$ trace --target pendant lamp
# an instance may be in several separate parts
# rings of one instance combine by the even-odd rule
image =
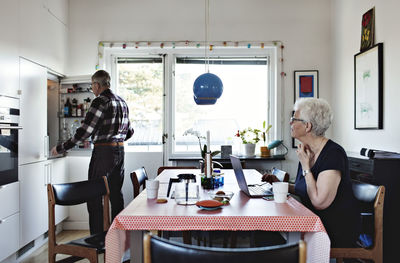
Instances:
[[[223,84],[220,78],[216,75],[209,72],[209,64],[208,45],[209,47],[208,40],[208,35],[209,13],[209,0],[205,0],[205,64],[206,72],[198,77],[196,79],[193,85],[194,100],[197,105],[211,105],[215,104],[218,98],[222,95],[223,89]]]

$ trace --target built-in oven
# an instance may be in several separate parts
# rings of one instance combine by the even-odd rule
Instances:
[[[19,125],[20,107],[18,98],[9,97],[0,95],[0,185],[3,185],[18,181],[18,132],[21,128]]]

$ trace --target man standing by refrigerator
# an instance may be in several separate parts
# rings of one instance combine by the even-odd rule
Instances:
[[[112,214],[112,220],[123,208],[124,202],[123,195],[121,190],[124,178],[124,141],[130,138],[134,132],[130,125],[128,107],[126,103],[123,99],[112,92],[110,88],[110,75],[105,70],[99,70],[91,76],[92,84],[92,90],[96,97],[91,104],[82,124],[71,138],[64,143],[58,145],[52,148],[51,153],[54,155],[65,152],[75,146],[78,142],[82,142],[90,136],[94,145],[88,172],[88,179],[92,180],[103,176],[107,176],[110,190],[110,198]],[[101,198],[88,202],[90,233],[93,234],[103,232],[103,210]]]

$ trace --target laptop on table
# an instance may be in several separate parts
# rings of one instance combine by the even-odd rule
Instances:
[[[230,155],[231,164],[235,174],[240,190],[250,197],[256,197],[273,196],[273,192],[270,190],[272,189],[269,184],[258,185],[256,184],[248,185],[245,178],[244,172],[241,165],[240,159],[236,156]]]

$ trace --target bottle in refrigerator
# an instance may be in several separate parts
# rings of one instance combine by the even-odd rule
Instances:
[[[71,111],[72,105],[68,97],[67,100],[65,104],[64,105],[64,116],[66,117],[70,117],[71,115]]]
[[[79,104],[76,109],[76,116],[80,117],[83,116],[82,113],[82,104]]]
[[[73,117],[77,117],[77,100],[78,99],[74,98],[72,100],[72,105],[71,116]]]
[[[61,132],[61,142],[64,142],[68,140],[71,136],[69,129],[68,129],[65,121],[64,119],[63,126]]]

